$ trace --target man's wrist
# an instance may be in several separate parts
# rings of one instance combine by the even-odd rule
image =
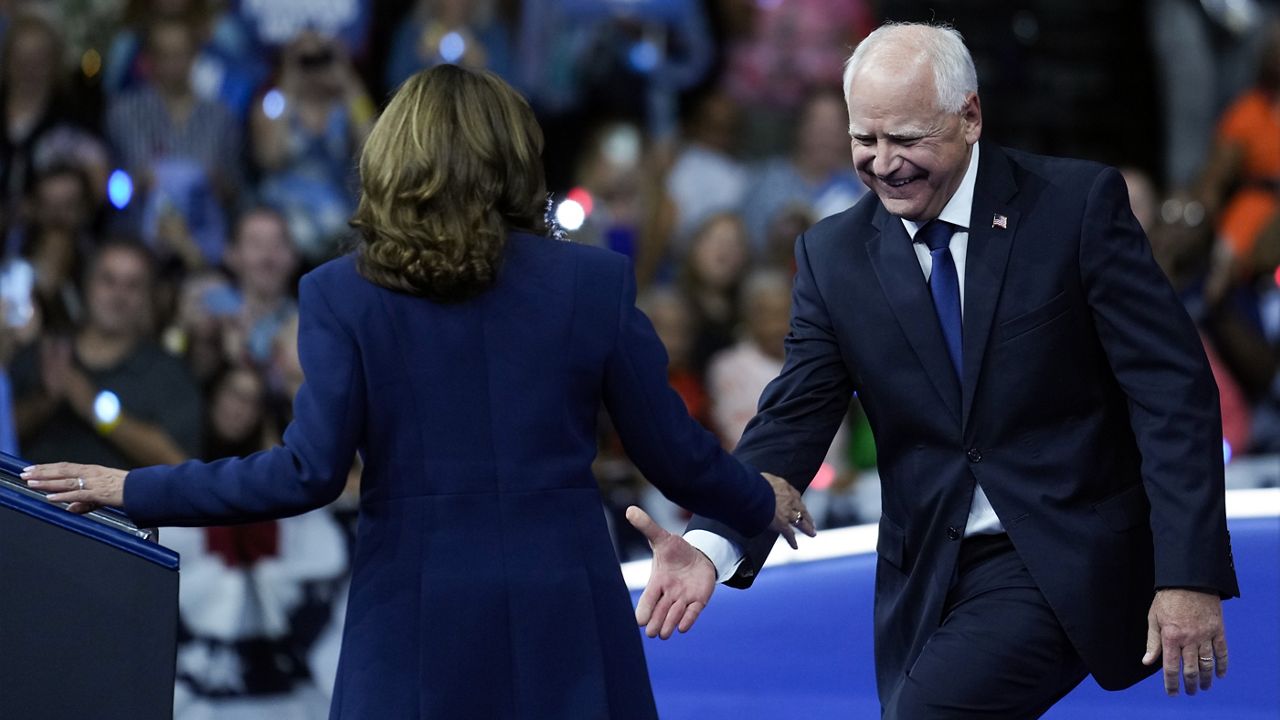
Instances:
[[[1216,597],[1220,597],[1220,593],[1217,589],[1205,587],[1189,586],[1161,586],[1154,588],[1157,593],[1165,591],[1177,590],[1195,592],[1212,595]]]
[[[707,558],[714,568],[717,582],[726,582],[734,576],[743,559],[743,554],[740,548],[730,540],[707,530],[696,529],[685,532],[684,539]]]

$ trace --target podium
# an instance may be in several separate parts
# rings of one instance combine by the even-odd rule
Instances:
[[[0,720],[83,720],[87,718],[118,718],[130,720],[166,720],[172,718],[178,609],[178,554],[154,543],[155,531],[136,528],[125,515],[109,509],[79,516],[43,499],[44,493],[26,487],[18,477],[26,462],[0,452]]]

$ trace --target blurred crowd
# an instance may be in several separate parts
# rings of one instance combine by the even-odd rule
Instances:
[[[492,69],[527,95],[546,130],[550,212],[575,240],[631,255],[647,312],[670,356],[670,381],[693,415],[732,449],[766,384],[781,369],[789,314],[793,239],[816,220],[849,207],[867,192],[851,168],[840,68],[854,45],[882,19],[920,19],[921,3],[861,0],[237,0],[0,0],[0,319],[0,448],[33,461],[67,460],[123,467],[247,454],[279,441],[298,387],[296,284],[300,274],[349,248],[355,160],[379,108],[398,84],[418,69],[447,62]],[[1149,0],[1124,31],[1147,38],[1146,83],[1161,106],[1136,146],[1159,149],[1125,158],[1130,136],[1112,133],[1094,158],[1124,166],[1133,204],[1160,262],[1198,324],[1221,391],[1226,454],[1236,457],[1280,454],[1280,32],[1276,3]],[[335,658],[359,479],[358,461],[345,496],[333,507],[288,520],[225,528],[165,530],[163,541],[184,554],[178,714],[183,717],[324,717]],[[821,528],[874,520],[879,516],[874,440],[856,401],[806,499]],[[958,2],[933,2],[970,38],[981,77],[1000,77],[1001,57],[1099,54],[1094,47],[1063,48],[1050,42],[1052,12],[1105,12],[1090,5],[1043,0],[1001,17],[1009,36],[978,33],[987,16]],[[602,412],[597,470],[622,559],[648,552],[620,515],[636,502],[673,531],[688,519],[638,476]],[[1014,119],[989,124],[988,141],[1021,142],[1022,150],[1059,152],[1051,138],[1021,133]],[[1125,120],[1083,113],[1080,124]],[[1044,92],[1031,73],[1026,92]]]

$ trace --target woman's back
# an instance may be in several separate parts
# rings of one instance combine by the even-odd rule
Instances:
[[[131,471],[123,488],[123,505],[143,525],[221,524],[297,514],[337,498],[356,452],[364,458],[357,544],[332,716],[353,718],[651,718],[656,716],[634,616],[608,533],[592,472],[597,412],[603,402],[633,462],[672,500],[750,537],[777,523],[773,489],[760,476],[732,459],[689,415],[667,381],[665,350],[645,317],[636,308],[632,270],[621,255],[507,230],[542,226],[541,134],[529,106],[494,75],[443,65],[407,80],[379,119],[361,156],[362,196],[352,223],[363,235],[358,254],[327,263],[299,282],[298,356],[305,376],[282,446],[247,457]]]
[[[323,284],[341,293],[332,305],[340,320],[350,321],[366,372],[368,423],[364,444],[369,482],[362,491],[366,502],[421,496],[596,488],[589,467],[595,452],[594,426],[601,397],[605,361],[617,330],[624,262],[591,249],[518,233],[509,240],[495,287],[461,303],[441,303],[376,287],[356,274],[354,259],[343,259],[317,273]]]
[[[595,453],[595,423],[600,404],[606,405],[633,461],[674,500],[694,511],[722,518],[749,536],[766,528],[773,514],[773,498],[767,484],[723,453],[716,440],[693,421],[667,383],[663,347],[634,304],[634,282],[626,259],[611,252],[515,233],[507,240],[496,284],[465,302],[442,303],[380,287],[361,277],[351,256],[325,264],[301,283],[299,354],[306,376],[284,446],[245,458],[133,471],[126,487],[125,508],[142,523],[191,524],[280,516],[320,505],[338,495],[356,449],[364,459],[359,527],[344,639],[333,708],[333,717],[654,717],[647,674],[629,599],[614,556],[590,465]]]

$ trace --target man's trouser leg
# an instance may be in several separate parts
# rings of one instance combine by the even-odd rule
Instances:
[[[955,582],[948,597],[943,623],[930,639],[884,707],[884,720],[946,720],[968,718],[1014,719],[1039,717],[1087,676],[1086,668],[1006,535],[970,537],[964,541]]]

